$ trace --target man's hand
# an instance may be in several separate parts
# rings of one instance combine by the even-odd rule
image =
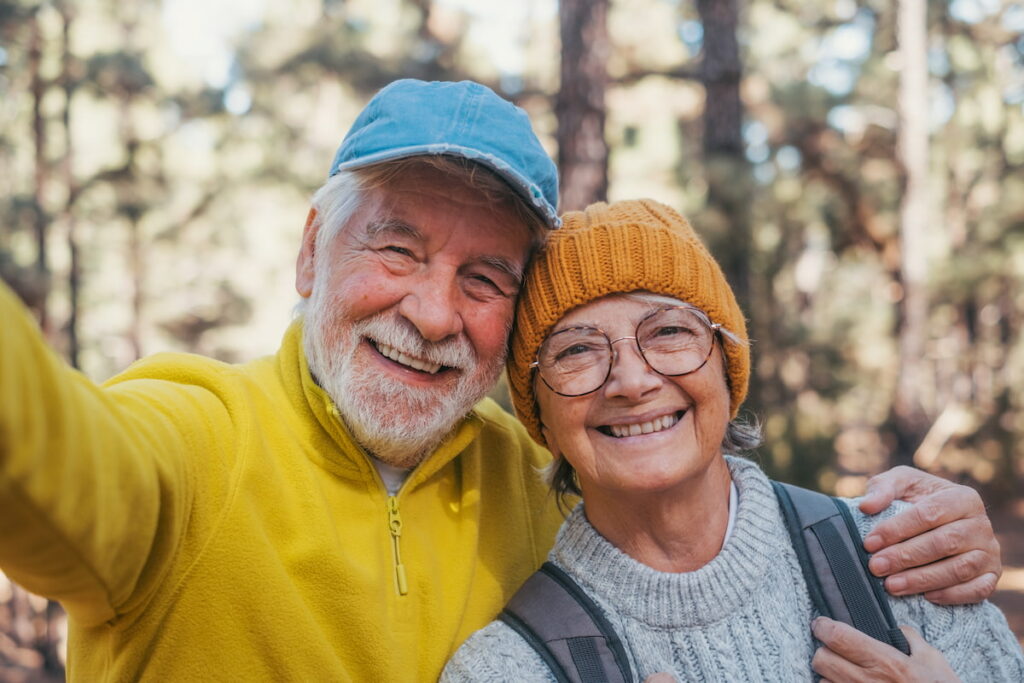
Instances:
[[[865,549],[874,554],[868,565],[873,574],[885,578],[885,588],[895,596],[921,593],[933,603],[946,605],[979,602],[993,594],[1002,571],[999,547],[980,496],[970,487],[959,485],[912,468],[901,466],[873,477],[868,483],[868,490],[859,508],[866,514],[877,514],[897,498],[912,503],[913,507],[878,525],[864,540]]]
[[[905,626],[901,628],[908,640],[912,654],[908,656],[888,645],[872,638],[848,625],[819,616],[812,625],[814,636],[824,644],[816,652],[812,660],[812,668],[826,681],[837,683],[841,681],[857,682],[946,683],[960,680],[939,651],[930,645],[913,629]]]

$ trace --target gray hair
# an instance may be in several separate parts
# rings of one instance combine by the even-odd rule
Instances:
[[[462,157],[443,155],[423,155],[379,163],[365,168],[340,171],[330,178],[312,195],[311,204],[317,212],[317,221],[321,224],[314,243],[315,253],[325,253],[336,235],[366,203],[371,190],[385,186],[412,168],[426,166],[450,177],[454,183],[461,183],[482,195],[490,205],[503,207],[513,212],[528,228],[531,236],[531,255],[539,248],[547,234],[547,226],[544,220],[517,191],[492,169],[480,163]],[[305,312],[305,297],[296,307],[296,313]]]
[[[749,454],[763,443],[762,427],[754,416],[741,415],[729,421],[721,445],[721,452],[738,455]],[[554,460],[546,469],[544,473],[557,500],[559,507],[566,513],[569,509],[568,497],[582,495],[576,471],[564,457],[556,456]],[[666,306],[689,305],[688,303],[670,296],[643,291],[624,293],[625,298],[654,306]],[[719,331],[725,341],[735,344],[745,345],[749,342],[722,326]],[[728,356],[722,351],[724,377],[728,383]],[[695,311],[709,326],[712,322],[705,312],[695,307]],[[534,382],[538,381],[535,375]]]

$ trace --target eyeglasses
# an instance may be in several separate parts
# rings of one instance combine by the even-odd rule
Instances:
[[[529,367],[537,368],[543,382],[555,393],[568,397],[582,396],[594,392],[604,385],[610,375],[615,355],[614,344],[626,340],[634,340],[641,355],[650,368],[661,375],[673,377],[691,374],[704,366],[710,357],[721,324],[710,322],[702,312],[692,306],[678,306],[659,309],[638,322],[634,335],[611,340],[605,332],[596,327],[580,326],[563,329],[548,336],[540,346],[536,359]]]

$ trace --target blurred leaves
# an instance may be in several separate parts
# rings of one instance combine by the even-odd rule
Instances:
[[[308,205],[346,128],[372,93],[394,78],[477,79],[525,106],[543,142],[554,156],[559,69],[558,16],[552,0],[520,2],[520,21],[497,26],[518,53],[511,61],[487,29],[484,4],[422,0],[309,0],[265,5],[236,27],[221,26],[213,48],[199,25],[172,26],[167,16],[179,0],[122,2],[0,1],[0,276],[48,320],[46,331],[54,345],[96,378],[107,377],[144,353],[171,348],[242,360],[273,351],[290,316],[294,255]],[[767,441],[759,457],[776,476],[849,494],[897,455],[900,433],[892,418],[899,372],[901,218],[907,171],[898,159],[900,50],[894,3],[877,0],[748,0],[715,32],[735,33],[737,65],[703,24],[700,10],[723,9],[675,0],[611,0],[607,17],[609,78],[604,103],[609,198],[655,197],[687,213],[746,296],[754,358],[754,386],[746,408],[764,423]],[[1019,2],[961,0],[927,5],[928,119],[912,122],[929,130],[926,314],[918,398],[929,422],[917,464],[984,485],[989,500],[1019,495],[1024,466],[1024,16]],[[704,88],[711,72],[730,89],[712,98]]]

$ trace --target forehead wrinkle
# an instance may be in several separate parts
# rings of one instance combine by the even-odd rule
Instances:
[[[598,321],[593,318],[581,319],[577,319],[570,322],[565,320],[568,314],[564,315],[555,325],[552,329],[551,334],[574,328],[592,328],[600,331],[608,335],[610,327],[614,327],[618,322],[624,322],[631,330],[635,331],[636,326],[646,317],[656,309],[654,307],[646,310],[640,311],[629,319],[623,320],[622,316],[611,316],[603,323]]]
[[[597,330],[606,333],[603,327],[595,321],[578,320],[571,322],[566,322],[563,320],[559,320],[548,334],[548,336],[570,329],[584,328]]]
[[[667,307],[688,307],[709,325],[713,322],[708,314],[696,305],[670,295],[660,294],[644,290],[612,293],[600,296],[564,313],[551,330],[549,335],[571,327],[587,327],[599,329],[607,334],[607,328],[592,318],[585,320],[576,320],[570,323],[565,322],[565,318],[578,309],[604,300],[620,300],[634,302],[644,305],[645,309],[636,313],[629,322],[634,328],[645,318],[655,312]],[[618,322],[620,317],[616,316],[612,323]]]

